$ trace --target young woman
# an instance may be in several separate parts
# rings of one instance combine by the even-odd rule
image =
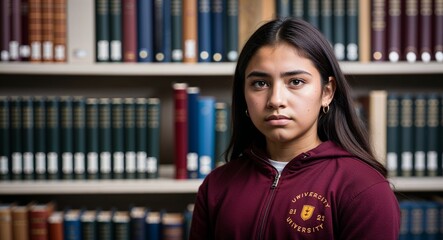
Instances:
[[[386,178],[386,170],[376,159],[372,151],[365,128],[355,113],[349,87],[329,44],[318,30],[302,20],[286,19],[270,21],[259,28],[249,39],[241,52],[235,72],[232,101],[233,133],[227,156],[228,162],[208,175],[199,189],[192,221],[190,239],[378,239],[397,239],[400,225],[400,213],[397,200]]]

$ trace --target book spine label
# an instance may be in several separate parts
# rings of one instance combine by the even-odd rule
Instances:
[[[136,179],[136,142],[135,129],[136,131],[135,123],[136,125],[135,118],[135,102],[133,98],[126,98],[124,104],[124,121],[125,149],[125,178],[130,179]]]
[[[12,160],[11,166],[12,180],[20,180],[24,177],[22,175],[23,173],[23,159],[22,152],[23,154],[22,137],[21,133],[22,129],[22,116],[21,97],[11,97],[11,155],[11,162]]]
[[[0,138],[2,143],[0,146],[0,180],[9,180],[10,178],[9,162],[10,158],[10,141],[9,137],[10,131],[10,117],[9,110],[10,112],[9,103],[9,99],[6,97],[0,97]]]
[[[112,124],[112,170],[114,179],[120,179],[124,178],[125,165],[124,152],[124,117],[123,102],[121,98],[113,98],[112,101],[112,116],[111,118]]]
[[[238,10],[238,4],[239,6],[238,0],[227,0],[226,15],[227,13],[226,27],[227,31],[226,36],[227,40],[226,41],[226,59],[231,62],[235,62],[237,60],[238,56],[239,34],[239,22],[238,17],[239,19]]]
[[[23,116],[22,120],[23,130],[22,128],[23,140],[23,178],[26,180],[34,180],[34,119],[33,100],[31,97],[27,96],[22,98],[22,116]]]
[[[135,124],[136,130],[135,134],[136,136],[136,154],[137,152],[136,161],[137,161],[136,166],[137,178],[142,179],[146,178],[147,152],[147,113],[148,115],[147,106],[147,98],[138,98],[136,101],[136,120]]]
[[[38,180],[42,180],[47,178],[46,173],[47,173],[46,142],[46,101],[44,97],[35,97],[34,100],[34,141],[35,163],[35,178]]]
[[[123,62],[137,62],[137,23],[136,19],[137,17],[136,0],[122,0],[122,19],[123,37],[122,42],[123,40]]]
[[[110,35],[110,28],[109,23],[110,19],[109,14],[110,9],[109,8],[109,0],[97,0],[95,4],[95,10],[96,30],[95,28],[96,34],[96,62],[105,62],[109,61],[109,53],[110,49],[109,45]]]
[[[188,123],[187,94],[186,89],[188,84],[182,83],[176,83],[173,85],[174,93],[174,134],[175,142],[174,146],[175,152],[175,158],[174,162],[175,166],[175,179],[186,179],[187,177],[186,160],[188,148],[188,132],[187,127]]]
[[[225,41],[228,39],[224,37],[226,35],[225,20],[226,13],[225,12],[225,7],[226,5],[223,0],[213,0],[211,3],[211,31],[212,35],[211,36],[212,52],[211,61],[216,62],[221,62],[225,60]]]
[[[156,98],[149,98],[147,104],[148,104],[147,109],[147,153],[146,168],[147,178],[158,178],[159,174],[160,150],[160,128],[161,120],[160,116],[161,112],[161,104],[160,99]]]
[[[106,98],[101,98],[99,104],[99,130],[100,138],[99,136],[100,149],[100,153],[99,157],[100,161],[99,163],[100,171],[100,179],[110,179],[111,177],[112,164],[111,162],[112,140],[111,135],[112,137],[111,114],[111,106],[110,99]]]
[[[198,51],[197,47],[198,23],[197,16],[198,12],[197,7],[197,0],[188,0],[183,2],[183,45],[184,57],[183,61],[189,63],[193,63],[197,62],[197,51]]]
[[[372,56],[371,56],[373,61],[386,61],[386,48],[385,44],[386,36],[386,0],[372,0],[371,3],[371,44],[372,48],[371,52]]]
[[[183,28],[182,24],[183,20],[183,1],[181,0],[171,0],[171,19],[172,17],[171,26],[172,45],[171,60],[174,62],[182,62],[183,60]]]
[[[74,142],[73,146],[74,160],[74,173],[75,179],[85,179],[86,167],[86,160],[85,156],[86,148],[86,105],[84,97],[77,97],[73,99],[73,122]]]
[[[95,98],[88,98],[86,101],[86,170],[88,179],[99,179],[99,155],[100,151],[99,140],[100,135],[99,134],[99,115],[98,100]]]
[[[122,39],[122,24],[121,20],[122,16],[122,5],[121,0],[110,0],[110,20],[109,24],[110,30],[110,40],[109,38],[110,44],[110,60],[114,62],[121,62],[123,58]]]
[[[151,62],[154,60],[153,55],[154,57],[153,44],[153,17],[152,19],[153,13],[153,5],[152,0],[138,0],[137,5],[137,35],[137,62]]]

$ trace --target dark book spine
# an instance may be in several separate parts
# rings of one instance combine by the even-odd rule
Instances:
[[[206,177],[214,168],[215,162],[214,158],[215,150],[214,151],[215,145],[215,99],[212,97],[200,97],[198,101],[198,117],[199,119],[198,136],[199,141],[198,146],[198,151],[197,151],[199,159],[198,161],[199,163],[198,171],[199,171],[198,177],[202,179]]]
[[[414,123],[413,127],[414,131],[414,150],[413,148],[414,154],[414,176],[421,176],[419,177],[425,176],[426,160],[426,144],[427,146],[426,139],[426,102],[427,100],[425,94],[417,94],[414,99],[414,103],[413,108],[414,112],[413,115]]]
[[[419,44],[420,52],[419,50],[420,55],[420,59],[424,62],[430,62],[432,58],[432,4],[432,0],[420,0],[419,15],[419,34],[420,46]]]
[[[125,179],[136,179],[136,138],[135,134],[136,128],[135,123],[136,125],[135,118],[135,100],[132,98],[126,98],[124,101],[124,132],[125,138],[124,136],[125,143],[124,141],[125,146],[124,151],[125,149]]]
[[[347,38],[346,45],[346,59],[349,61],[357,61],[359,58],[359,38],[358,40],[359,32],[359,28],[358,26],[359,22],[358,18],[359,18],[359,0],[346,0],[346,27],[347,25],[346,34]]]
[[[35,167],[34,166],[34,117],[33,100],[31,96],[27,96],[22,98],[22,124],[23,128],[22,132],[23,140],[22,138],[23,144],[23,178],[26,180],[33,180],[35,176],[34,171]]]
[[[29,238],[32,240],[47,240],[48,238],[48,228],[47,224],[48,218],[50,214],[50,211],[47,206],[41,205],[36,205],[38,206],[33,206],[29,211]]]
[[[31,0],[21,0],[21,12],[20,10],[21,16],[21,43],[19,47],[20,60],[23,61],[28,61],[30,57],[29,33],[29,1]]]
[[[401,170],[402,176],[408,177],[413,175],[413,170],[414,163],[413,154],[413,139],[414,135],[413,128],[413,99],[411,95],[406,93],[401,96],[400,103],[400,137],[401,151],[400,149],[401,154],[400,159],[401,157]]]
[[[112,168],[112,173],[113,171],[112,178],[115,179],[123,179],[124,177],[125,166],[124,149],[124,119],[123,100],[120,98],[112,98],[112,115],[111,119],[112,125]]]
[[[101,98],[99,102],[99,133],[100,153],[99,157],[100,177],[102,179],[111,179],[112,163],[111,158],[112,144],[112,136],[111,113],[111,104],[110,99],[106,98]]]
[[[146,216],[145,223],[146,221],[146,231],[147,239],[154,239],[156,240],[161,239],[161,216],[160,212],[148,212]]]
[[[96,62],[105,62],[109,61],[109,53],[110,49],[109,45],[110,37],[110,28],[109,23],[110,19],[109,14],[110,9],[109,8],[109,0],[97,0],[95,3],[95,11],[96,29],[95,27],[96,35]]]
[[[129,230],[131,234],[130,233],[131,240],[143,240],[147,239],[146,230],[146,225],[145,221],[146,215],[146,210],[143,208],[136,208],[138,207],[131,209],[130,216],[130,222],[129,226],[130,228]]]
[[[224,164],[224,157],[223,159],[224,154],[227,149],[229,143],[230,135],[229,108],[227,103],[223,102],[217,102],[215,106],[215,167],[217,167]]]
[[[154,36],[154,40],[155,62],[170,62],[171,60],[171,11],[170,0],[154,0],[154,28],[155,32]]]
[[[79,210],[73,209],[75,210],[68,210],[64,215],[63,229],[64,233],[64,237],[68,240],[81,240],[81,225],[80,214]]]
[[[136,98],[136,133],[135,131],[136,138],[136,142],[137,164],[137,178],[142,179],[146,178],[147,150],[147,112],[148,114],[147,107],[147,98]]]
[[[427,166],[427,176],[437,176],[438,172],[438,167],[439,149],[438,144],[439,140],[439,106],[440,104],[437,93],[429,93],[428,95],[426,107],[427,108],[426,113],[427,114],[426,121],[427,130],[426,139],[427,147],[426,152]]]
[[[137,11],[136,6],[137,0],[122,0],[122,21],[123,37],[122,41],[123,45],[123,62],[137,62]]]
[[[42,60],[42,0],[29,0],[28,26],[29,26],[28,31],[30,50],[30,61],[38,62]]]
[[[311,1],[307,1],[307,16],[306,20],[319,30],[320,28],[320,4],[319,0],[309,0]]]
[[[60,148],[60,119],[59,114],[60,110],[60,101],[58,97],[47,97],[47,104],[46,108],[47,124],[46,132],[47,140],[47,167],[48,179],[58,179],[59,177],[60,165],[59,161],[60,157],[59,158]]]
[[[171,0],[171,34],[172,38],[171,49],[171,60],[174,62],[182,62],[183,60],[183,28],[182,24],[183,20],[183,0]]]
[[[184,222],[183,215],[180,213],[164,213],[162,217],[161,227],[161,234],[163,238],[163,239],[174,240],[180,240],[184,238]]]
[[[54,39],[54,0],[41,0],[42,24],[42,60],[44,61],[51,62],[55,59],[53,59]]]
[[[3,0],[2,2],[1,0],[0,11],[1,9],[0,33],[0,61],[9,61],[10,56],[9,51],[9,43],[11,38],[10,33],[10,27],[11,29],[10,20],[10,4],[11,4],[10,0]]]
[[[404,52],[407,62],[416,62],[418,53],[418,22],[419,18],[418,13],[419,9],[418,4],[418,0],[406,0],[405,13],[405,25],[404,27],[405,31],[405,35]]]
[[[35,178],[38,180],[42,180],[47,179],[47,173],[46,140],[46,101],[44,97],[38,96],[34,98],[34,141],[35,163]]]
[[[393,93],[388,93],[387,100],[387,154],[386,158],[387,160],[386,167],[388,171],[388,176],[393,177],[400,175],[400,170],[399,145],[399,141],[400,137],[399,132],[399,99],[397,94]]]
[[[112,213],[108,212],[100,212],[97,217],[97,238],[100,240],[114,240],[114,235],[112,219]]]
[[[153,34],[154,36],[153,27],[153,4],[152,0],[137,0],[137,33],[136,31],[137,38],[137,62],[151,62],[154,60],[153,55],[154,57],[153,44]]]
[[[199,138],[198,131],[199,125],[198,102],[200,89],[197,87],[188,87],[187,90],[188,104],[187,102],[188,112],[188,142],[187,165],[187,171],[189,179],[194,179],[198,178],[198,150]]]
[[[401,43],[402,35],[401,31],[402,27],[402,17],[401,0],[391,0],[388,4],[387,18],[388,20],[387,42],[388,46],[387,47],[389,61],[393,62],[397,62],[400,60],[401,52]]]
[[[231,62],[235,62],[238,57],[238,45],[239,31],[238,24],[239,26],[238,20],[239,16],[238,9],[238,0],[227,0],[226,12],[227,18],[225,27],[226,31],[226,60]]]
[[[4,96],[0,96],[0,138],[2,143],[0,146],[0,181],[9,180],[10,178],[9,162],[10,158],[10,141],[9,137],[10,131],[10,119],[9,98]]]
[[[211,5],[211,29],[210,33],[211,33],[212,54],[211,59],[214,62],[220,62],[224,61],[225,53],[225,40],[228,40],[224,37],[226,34],[226,30],[225,25],[226,21],[224,19],[225,15],[225,7],[226,5],[223,0],[212,0]]]
[[[291,13],[290,2],[289,0],[276,0],[276,3],[277,17],[282,18],[290,17]]]
[[[331,44],[335,43],[334,42],[333,35],[333,23],[334,25],[333,17],[336,14],[333,14],[333,10],[335,10],[335,5],[333,9],[333,5],[332,0],[324,0],[322,1],[321,2],[321,9],[320,20],[321,18],[320,25],[320,29],[323,34],[329,42]],[[335,1],[338,2],[343,2],[342,0],[340,1]],[[341,60],[343,59],[338,59]]]
[[[211,35],[211,15],[210,0],[198,0],[198,50],[198,62],[210,62],[211,60],[210,56],[212,56]]]
[[[86,171],[88,179],[99,179],[99,154],[100,150],[99,141],[99,113],[98,100],[95,98],[88,98],[86,101]]]
[[[146,165],[147,178],[158,178],[159,176],[160,149],[160,128],[161,120],[160,116],[161,112],[161,103],[159,98],[149,98],[147,101],[148,106],[147,107],[147,167]]]
[[[434,36],[434,56],[437,62],[443,62],[443,0],[435,0],[434,4],[434,30],[433,28]]]
[[[54,61],[59,62],[66,62],[67,58],[66,59],[67,37],[67,0],[54,0]]]
[[[10,97],[10,106],[11,114],[10,112],[11,122],[11,164],[11,171],[13,180],[21,180],[23,177],[23,158],[22,153],[23,155],[22,136],[22,116],[21,97]]]
[[[175,141],[174,145],[175,153],[175,158],[174,162],[175,166],[175,179],[187,179],[187,171],[186,167],[188,147],[188,132],[187,128],[188,122],[187,94],[186,90],[187,88],[187,83],[175,83],[173,86],[174,94],[173,92],[174,100],[174,137]]]
[[[74,160],[74,175],[75,179],[86,179],[86,159],[85,155],[86,149],[86,105],[84,97],[75,97],[73,100],[73,124],[74,142],[73,146]]]
[[[114,240],[130,240],[130,219],[128,214],[125,210],[120,212],[116,212],[113,218],[113,220]]]
[[[121,62],[123,58],[122,39],[122,4],[121,0],[109,0],[110,7],[109,14],[110,15],[109,20],[109,24],[110,32],[109,30],[110,38],[109,36],[110,52],[110,60],[113,62]]]
[[[306,14],[307,16],[305,9],[305,0],[292,0],[292,3],[291,16],[297,18],[302,19],[306,19]]]
[[[96,240],[98,239],[97,234],[96,212],[97,211],[92,210],[90,211],[85,211],[82,215],[80,220],[81,222],[81,239],[84,240]]]
[[[13,61],[19,61],[20,59],[19,48],[21,44],[21,0],[13,0],[15,1],[11,1],[11,29],[9,47],[9,52],[10,60]]]
[[[371,57],[373,61],[386,61],[386,0],[372,0],[371,3]]]
[[[72,99],[70,96],[61,97],[60,115],[61,139],[61,155],[62,165],[61,163],[62,171],[62,179],[73,179],[74,175],[73,170],[74,165],[73,160],[73,110]]]

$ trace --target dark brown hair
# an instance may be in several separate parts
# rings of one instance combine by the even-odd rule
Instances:
[[[333,100],[330,104],[330,111],[324,115],[319,108],[318,136],[323,141],[329,140],[334,142],[374,168],[386,177],[387,173],[385,167],[376,160],[369,139],[369,135],[365,126],[356,114],[351,95],[351,89],[341,69],[330,44],[316,28],[302,20],[290,18],[272,20],[263,25],[254,32],[245,44],[240,54],[235,71],[233,86],[232,105],[232,137],[225,156],[226,161],[236,158],[255,141],[264,144],[265,138],[256,128],[250,119],[244,114],[247,108],[244,93],[245,71],[253,55],[262,47],[284,42],[293,46],[307,58],[311,60],[320,74],[323,86],[328,83],[329,76],[335,77],[336,88]]]

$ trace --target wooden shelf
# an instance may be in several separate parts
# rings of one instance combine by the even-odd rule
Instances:
[[[26,74],[33,75],[37,74],[44,75],[108,75],[131,76],[233,76],[235,68],[235,63],[200,63],[196,64],[174,63],[106,63],[84,64],[46,63],[39,63],[19,62],[17,63],[0,63],[0,74]],[[382,62],[378,63],[342,62],[340,64],[344,73],[352,75],[378,75],[401,74],[443,74],[443,63],[432,62],[430,63],[410,63],[404,62],[396,63]]]
[[[443,191],[443,177],[395,177],[390,179],[391,184],[392,182],[392,187],[395,191],[400,192],[418,192],[439,191]]]

